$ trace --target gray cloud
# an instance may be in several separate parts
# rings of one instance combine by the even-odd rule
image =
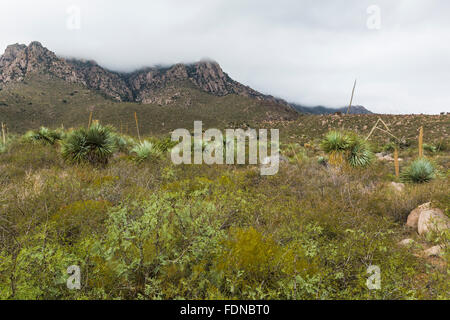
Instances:
[[[353,80],[359,78],[355,103],[364,105],[377,112],[390,113],[434,113],[450,110],[450,46],[447,40],[450,30],[450,2],[443,0],[280,0],[276,1],[260,0],[190,0],[130,0],[126,1],[86,0],[2,0],[0,4],[0,50],[4,50],[9,43],[27,43],[36,40],[62,56],[93,59],[105,67],[120,71],[127,71],[150,65],[195,61],[207,57],[218,61],[230,76],[263,92],[279,96],[288,100],[308,105],[342,106],[348,103]],[[81,8],[81,30],[69,30],[66,26],[68,15],[66,11],[72,4]],[[371,5],[378,5],[381,10],[381,30],[368,30],[366,23],[369,16],[366,10]]]

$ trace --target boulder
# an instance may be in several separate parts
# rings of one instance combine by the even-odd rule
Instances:
[[[399,192],[403,192],[405,187],[405,184],[401,183],[392,182],[391,185],[395,190]]]
[[[421,213],[418,220],[418,232],[421,236],[431,231],[440,232],[450,228],[450,219],[441,211],[443,210],[432,208],[434,209],[429,209],[422,212]]]
[[[411,212],[408,216],[406,225],[412,228],[417,229],[418,227],[418,222],[420,214],[424,211],[431,209],[431,204],[430,202],[428,203],[423,204],[412,211]]]
[[[414,244],[414,240],[412,239],[405,239],[401,241],[398,244],[398,245],[408,247]]]
[[[443,251],[443,247],[438,245],[436,246],[434,246],[424,251],[425,256],[429,257],[436,256],[441,256],[441,255]]]

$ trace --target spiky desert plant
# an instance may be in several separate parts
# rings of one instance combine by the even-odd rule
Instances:
[[[113,154],[115,150],[114,137],[112,133],[112,129],[110,127],[106,127],[99,124],[94,124],[88,129],[80,128],[70,132],[62,144],[61,152],[64,159],[70,162],[75,163],[87,162],[93,165],[106,165]]]
[[[156,160],[162,157],[162,153],[153,143],[146,140],[142,142],[137,144],[131,151],[133,155],[136,162],[140,163],[147,160]]]
[[[122,135],[118,133],[114,132],[112,132],[114,142],[116,151],[121,152],[125,154],[129,154],[131,150],[136,144],[135,140],[132,138],[128,136]]]
[[[405,182],[418,183],[423,183],[428,182],[435,178],[435,168],[433,164],[429,160],[425,158],[419,158],[411,163],[411,165],[404,170],[401,175],[401,179]]]
[[[374,154],[371,150],[369,143],[365,140],[356,135],[352,135],[348,137],[349,143],[346,154],[347,160],[350,165],[355,168],[359,167],[363,168],[369,166],[372,162],[374,158]]]
[[[345,134],[341,132],[337,131],[330,131],[325,137],[322,141],[320,145],[323,151],[329,154],[329,160],[330,164],[335,165],[340,165],[344,160],[344,152],[347,151],[350,145],[350,141],[349,137]]]
[[[62,135],[60,131],[52,130],[48,128],[42,126],[39,130],[35,131],[28,131],[24,136],[24,140],[28,142],[46,144],[53,145],[58,141],[62,139]]]

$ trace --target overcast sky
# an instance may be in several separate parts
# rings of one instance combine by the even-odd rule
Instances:
[[[38,41],[59,55],[96,60],[102,66],[119,71],[129,71],[145,66],[195,61],[205,58],[216,60],[231,77],[264,93],[278,96],[292,102],[308,105],[344,106],[349,103],[353,83],[356,77],[358,81],[354,102],[379,113],[437,113],[450,110],[450,1],[446,0],[195,0],[123,0],[0,0],[0,49],[2,53],[8,44]],[[76,17],[79,8],[80,20]]]

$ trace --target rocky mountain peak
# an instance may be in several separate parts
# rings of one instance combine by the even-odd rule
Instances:
[[[190,82],[201,90],[217,96],[224,96],[230,94],[240,95],[287,106],[287,102],[260,93],[232,79],[225,73],[217,62],[210,60],[204,60],[191,64],[178,64],[168,67],[155,67],[147,68],[126,74],[117,73],[103,68],[93,61],[60,58],[37,41],[31,42],[28,46],[19,44],[8,46],[3,56],[0,57],[0,85],[15,81],[21,81],[28,75],[35,73],[49,74],[67,81],[84,85],[91,89],[99,91],[112,98],[121,101],[131,101],[147,103],[153,103],[160,88],[174,88],[184,81]]]

